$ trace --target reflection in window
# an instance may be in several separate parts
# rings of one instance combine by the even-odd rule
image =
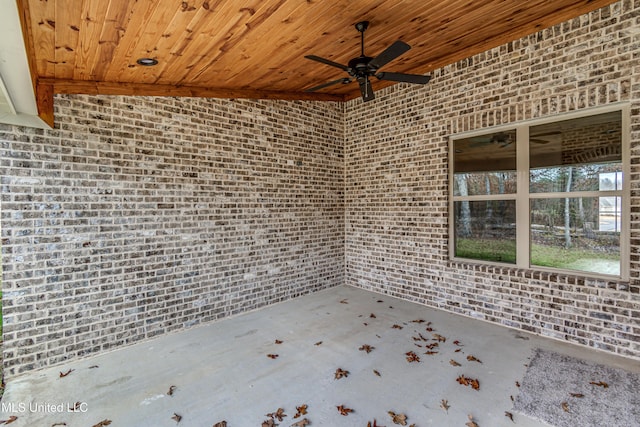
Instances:
[[[620,275],[620,233],[614,230],[604,231],[597,228],[602,208],[599,197],[579,198],[537,198],[531,200],[531,222],[530,227],[531,261],[532,265],[584,271],[615,275]]]
[[[537,266],[621,276],[621,238],[623,193],[622,132],[622,110],[529,126],[522,125],[517,128],[453,140],[452,155],[453,180],[452,185],[453,205],[453,257],[517,264],[522,267]],[[529,224],[525,215],[516,215],[515,205],[522,209],[529,207]],[[529,178],[529,182],[518,184],[518,177]]]
[[[462,201],[454,203],[455,215],[455,253],[457,257],[509,263],[516,263],[515,201],[499,200],[501,201]]]
[[[620,232],[621,228],[622,204],[622,199],[618,196],[604,196],[599,198],[599,210],[598,227],[599,231]],[[599,174],[599,190],[604,191],[617,191],[622,190],[622,172],[609,172]]]
[[[530,168],[530,193],[542,196],[546,193],[549,197],[532,199],[530,204],[531,223],[530,227],[531,265],[536,265],[616,275],[620,275],[620,237],[622,174],[621,113],[617,111],[610,113],[530,127]],[[604,191],[613,192],[606,195],[599,195]],[[581,197],[575,196],[580,191]]]
[[[455,244],[454,253],[458,257],[515,264],[516,260],[515,198],[516,189],[516,130],[511,130],[457,140],[454,146],[454,169],[453,194],[463,199],[454,203],[455,216]],[[502,200],[464,200],[464,198],[482,196],[497,196]]]

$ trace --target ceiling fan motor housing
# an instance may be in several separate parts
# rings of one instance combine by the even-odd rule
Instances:
[[[374,58],[366,56],[360,56],[352,59],[348,62],[349,72],[352,76],[357,77],[371,75],[376,71],[370,68],[368,64]]]

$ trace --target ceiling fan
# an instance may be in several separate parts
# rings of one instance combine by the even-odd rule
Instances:
[[[514,137],[515,136],[504,132],[500,132],[489,136],[483,136],[471,138],[473,142],[472,147],[478,147],[493,144],[497,145],[500,149],[508,146],[515,142]],[[562,133],[558,131],[549,131],[551,132],[542,133],[534,135],[530,135],[530,142],[543,145],[552,142],[551,140],[546,138],[544,139],[539,137],[547,137],[559,135]]]
[[[361,52],[360,56],[350,60],[347,65],[343,65],[330,60],[313,55],[307,55],[305,58],[320,62],[335,67],[339,68],[347,72],[350,76],[324,83],[306,90],[306,92],[312,92],[337,84],[347,84],[351,82],[355,79],[359,84],[363,101],[369,101],[375,99],[369,78],[374,76],[380,80],[384,80],[420,84],[427,84],[430,80],[432,76],[387,72],[379,72],[378,70],[388,63],[395,59],[406,52],[411,48],[407,43],[399,40],[387,47],[384,51],[374,58],[365,55],[364,50],[364,33],[369,25],[369,21],[363,21],[355,24],[355,28],[361,33]]]

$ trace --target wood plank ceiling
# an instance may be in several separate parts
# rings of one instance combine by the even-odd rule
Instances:
[[[579,16],[614,2],[610,0],[419,0],[409,1],[387,0],[18,0],[28,58],[40,108],[52,114],[51,99],[53,93],[116,94],[331,100],[340,101],[359,97],[358,83],[339,84],[311,93],[304,90],[330,80],[347,77],[343,70],[305,59],[305,55],[313,54],[343,64],[360,54],[360,35],[353,26],[357,21],[367,20],[372,23],[366,33],[366,54],[374,57],[397,39],[412,45],[412,49],[386,66],[383,71],[423,74],[496,46]],[[151,67],[140,66],[135,61],[142,56],[157,59],[158,65]],[[374,91],[392,83],[372,79]]]

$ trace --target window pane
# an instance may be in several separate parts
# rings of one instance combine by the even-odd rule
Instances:
[[[532,169],[530,171],[530,193],[556,192],[594,191],[617,190],[622,190],[622,180],[621,163],[610,163],[606,164],[591,164],[572,166],[566,166]]]
[[[620,227],[617,204],[621,200],[615,197],[606,201],[599,197],[584,198],[531,199],[531,264],[570,270],[577,270],[612,275],[620,275]]]
[[[493,133],[481,136],[460,139],[454,141],[454,196],[464,196],[494,194],[513,194],[516,190],[516,137],[515,130]]]
[[[514,194],[516,191],[516,172],[489,172],[467,173],[462,173],[454,175],[454,196],[482,195],[503,194]]]
[[[599,190],[604,191],[622,190],[622,171],[617,171],[615,172],[603,172],[599,173]]]
[[[530,168],[534,169],[570,165],[617,163],[621,162],[621,142],[622,138],[621,111],[614,112],[551,123],[531,127],[529,132],[530,136]]]
[[[516,260],[515,200],[504,200],[502,201],[459,201],[454,203],[455,215],[455,257],[510,263],[515,264]]]

